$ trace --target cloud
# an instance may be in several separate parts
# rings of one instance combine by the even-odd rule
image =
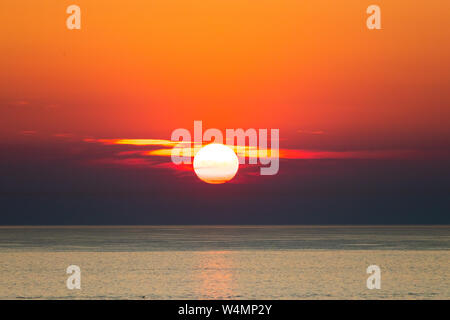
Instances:
[[[83,140],[84,142],[100,144],[106,146],[115,146],[117,151],[109,149],[110,151],[114,152],[113,157],[94,162],[98,164],[113,164],[120,165],[159,168],[167,168],[179,171],[192,171],[192,165],[185,166],[173,164],[171,160],[172,151],[178,147],[177,155],[193,157],[198,150],[195,149],[190,141],[186,142],[172,141],[164,139],[99,139],[89,138]],[[259,159],[271,157],[278,157],[287,161],[294,160],[322,160],[326,159],[331,160],[362,159],[407,159],[419,156],[423,156],[424,152],[413,150],[357,150],[341,151],[319,150],[293,149],[280,149],[275,155],[272,150],[246,146],[230,146],[240,158],[255,158]],[[257,167],[262,164],[248,164],[248,166]],[[248,163],[248,159],[244,162]]]
[[[60,138],[71,138],[75,136],[74,134],[70,133],[57,133],[52,135],[55,137]]]
[[[16,100],[18,101],[14,101],[10,103],[10,105],[15,106],[21,107],[22,106],[26,106],[30,105],[30,102],[25,100]]]
[[[325,131],[319,130],[306,130],[301,129],[297,130],[297,132],[303,134],[316,135],[320,135],[325,134]]]
[[[315,150],[287,149],[280,149],[280,158],[285,159],[331,159],[335,160],[342,159],[401,159],[408,158],[419,155],[423,155],[423,152],[415,150],[367,150],[345,151],[337,151]]]
[[[19,132],[21,133],[19,134],[26,135],[34,135],[38,132],[34,130],[24,130]]]
[[[86,142],[100,143],[106,145],[120,145],[143,146],[162,146],[171,147],[175,146],[181,142],[176,141],[172,141],[164,139],[99,139],[87,138],[83,140]]]

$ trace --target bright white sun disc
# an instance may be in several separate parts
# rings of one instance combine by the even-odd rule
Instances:
[[[237,173],[239,166],[239,161],[234,151],[229,147],[222,144],[213,143],[205,146],[198,151],[194,158],[193,166],[196,174],[202,181],[213,184],[219,184],[224,183],[232,179]]]

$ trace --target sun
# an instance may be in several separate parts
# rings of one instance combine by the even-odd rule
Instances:
[[[230,181],[237,173],[239,166],[239,161],[234,151],[229,147],[222,144],[213,143],[205,146],[196,153],[193,163],[194,170],[197,176],[204,182],[212,184],[221,184]]]

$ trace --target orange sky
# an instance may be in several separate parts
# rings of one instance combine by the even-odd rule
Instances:
[[[1,3],[0,62],[0,106],[2,113],[0,134],[4,140],[16,140],[22,131],[55,134],[67,133],[98,138],[150,138],[169,139],[171,131],[182,126],[191,129],[194,120],[202,120],[206,128],[281,128],[281,137],[291,143],[310,148],[316,143],[342,147],[371,148],[379,145],[406,148],[420,144],[425,146],[445,143],[450,136],[450,59],[450,2],[445,0],[417,1],[375,1],[382,9],[382,30],[369,31],[365,28],[366,7],[374,2],[357,0],[334,1],[264,0],[154,0],[38,1],[6,0]],[[82,9],[82,29],[77,31],[66,30],[66,6],[77,3]],[[322,132],[323,136],[309,133]]]

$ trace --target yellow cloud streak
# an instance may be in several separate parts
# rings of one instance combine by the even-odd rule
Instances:
[[[410,150],[371,150],[349,151],[330,151],[318,150],[286,149],[274,150],[263,148],[259,148],[252,146],[230,146],[236,153],[239,157],[256,158],[278,157],[285,159],[366,159],[389,158],[404,158],[418,153]],[[167,148],[145,151],[142,152],[143,155],[152,156],[160,156],[171,157],[173,148],[178,149],[176,154],[180,156],[194,156],[198,149],[192,146],[193,141],[174,141],[163,139],[84,139],[85,142],[89,142],[100,143],[106,145],[122,145],[145,146],[159,146]]]

